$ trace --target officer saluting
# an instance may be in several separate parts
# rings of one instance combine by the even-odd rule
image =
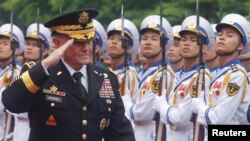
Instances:
[[[81,9],[57,17],[43,24],[52,30],[52,36],[55,49],[51,54],[40,63],[34,66],[19,77],[3,92],[2,100],[5,107],[12,112],[18,113],[25,112],[29,113],[31,131],[30,132],[29,141],[80,141],[84,140],[91,141],[101,141],[103,137],[107,141],[135,141],[131,124],[124,114],[124,109],[121,97],[118,91],[118,82],[116,76],[107,70],[101,68],[89,63],[90,61],[89,57],[93,39],[95,36],[95,31],[93,26],[92,19],[99,13],[94,9]],[[80,75],[83,77],[74,77]]]

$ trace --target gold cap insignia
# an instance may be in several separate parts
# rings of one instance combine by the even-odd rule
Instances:
[[[37,33],[37,29],[33,29],[31,32],[31,35],[39,35]]]
[[[154,93],[158,93],[160,89],[160,80],[155,80],[154,82],[153,80],[152,87],[151,85],[152,90]]]
[[[192,22],[187,25],[187,29],[196,29],[196,23],[194,22]]]
[[[103,130],[106,126],[106,120],[107,119],[103,118],[100,123],[100,129]]]
[[[228,83],[226,90],[228,95],[231,96],[233,96],[239,91],[240,87],[235,83]]]
[[[79,23],[83,24],[87,23],[87,22],[89,19],[88,15],[90,15],[85,11],[84,11],[80,14],[79,15],[79,21],[78,19]]]
[[[151,23],[149,23],[148,26],[150,28],[157,28],[157,23],[153,22]]]
[[[114,29],[117,31],[122,31],[122,27],[120,26],[118,26]]]
[[[226,22],[227,24],[234,25],[234,21],[230,20],[229,18]]]

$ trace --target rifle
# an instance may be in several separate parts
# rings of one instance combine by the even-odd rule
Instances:
[[[10,41],[11,49],[13,50],[12,55],[12,66],[11,75],[8,82],[11,83],[12,79],[13,79],[16,67],[15,56],[15,54],[17,43],[18,42],[14,41],[13,34],[13,12],[11,12],[10,17],[11,28],[10,31]],[[9,133],[10,133],[12,129],[13,132],[14,124],[14,120],[11,114],[6,111],[6,124],[3,137],[3,141],[7,141]]]
[[[199,28],[200,30],[199,21],[199,4],[198,0],[197,0],[196,5],[197,20],[196,21],[196,32],[197,44],[199,47],[199,63],[198,76],[196,86],[196,95],[193,96],[197,98],[199,93],[200,94],[203,90],[204,93],[204,80],[205,68],[204,63],[202,57],[202,49],[204,42],[204,38],[200,33]],[[195,114],[193,113],[191,121],[193,121],[194,129],[193,127],[194,133],[194,141],[203,141],[204,139],[204,127],[197,122],[197,114]]]
[[[160,46],[162,49],[162,75],[160,80],[161,80],[160,86],[160,90],[162,90],[157,94],[160,96],[162,95],[162,91],[163,93],[166,89],[167,85],[167,62],[165,56],[165,50],[168,38],[164,35],[162,31],[163,31],[162,21],[163,15],[162,0],[161,0],[160,7]],[[156,141],[165,141],[166,139],[166,127],[164,123],[160,121],[160,117],[159,113],[156,113]]]
[[[121,25],[122,27],[121,32],[122,44],[122,48],[124,48],[124,69],[123,67],[124,71],[124,76],[122,80],[121,91],[121,96],[124,96],[125,94],[126,89],[128,85],[128,73],[127,75],[129,68],[129,66],[127,60],[128,56],[128,52],[127,51],[130,44],[130,39],[129,41],[126,37],[125,39],[124,30],[124,18],[123,9],[123,5],[122,3],[121,12]]]
[[[37,20],[36,18],[37,26],[37,35],[38,37],[37,42],[37,46],[40,50],[39,51],[39,61],[41,62],[43,58],[43,45],[40,38],[40,10],[41,9],[37,8]]]

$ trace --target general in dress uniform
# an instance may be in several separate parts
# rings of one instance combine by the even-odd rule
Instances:
[[[5,107],[12,112],[17,113],[28,112],[30,123],[30,132],[29,141],[101,141],[103,137],[107,141],[133,141],[135,140],[131,124],[124,114],[124,109],[121,97],[118,91],[118,81],[116,76],[109,71],[90,63],[89,57],[93,39],[95,36],[95,31],[93,26],[92,19],[98,14],[97,10],[89,8],[78,10],[61,15],[43,24],[52,30],[53,42],[55,46],[55,50],[46,58],[42,62],[35,65],[18,77],[15,80],[3,93],[2,101]]]

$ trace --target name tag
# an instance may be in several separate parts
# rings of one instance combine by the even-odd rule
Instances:
[[[61,103],[62,101],[62,97],[54,96],[50,95],[46,95],[46,100],[48,101],[57,102]]]

